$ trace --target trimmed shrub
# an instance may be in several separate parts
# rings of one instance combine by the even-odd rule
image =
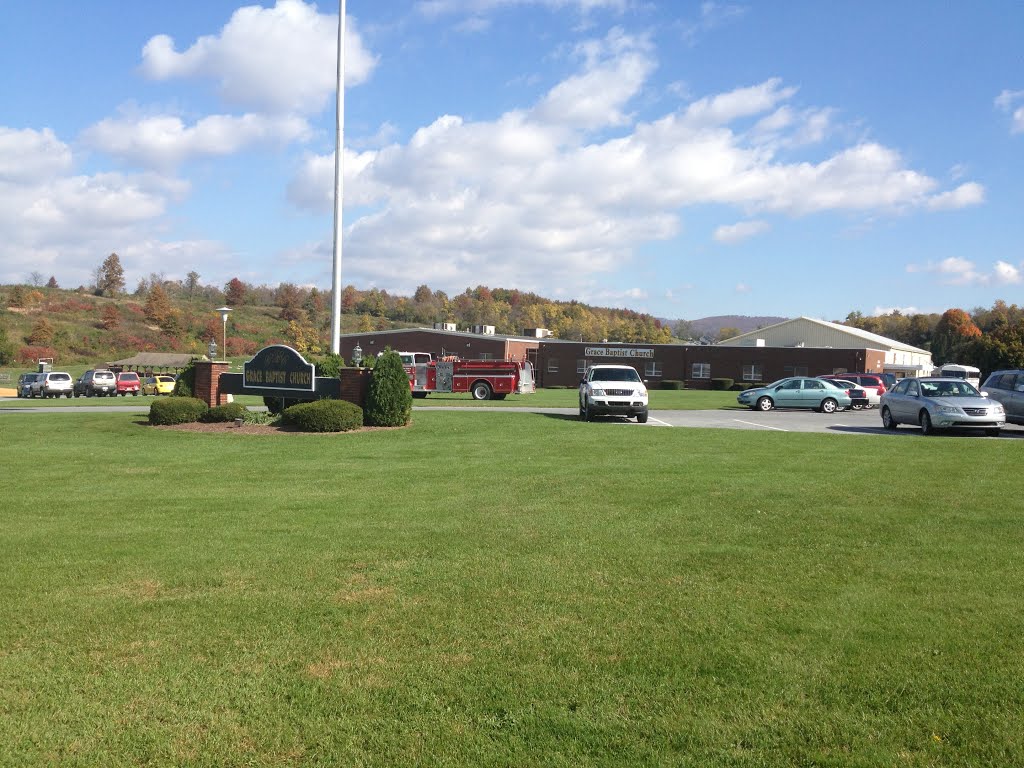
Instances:
[[[730,378],[712,378],[710,382],[712,390],[726,391],[731,389],[734,383],[734,379]]]
[[[323,399],[318,401],[296,404],[285,409],[283,416],[286,423],[306,432],[343,432],[361,428],[364,420],[363,411],[355,404],[342,400]]]
[[[685,388],[684,382],[680,380],[662,380],[660,387],[663,390],[681,390]]]
[[[155,401],[150,407],[149,418],[149,423],[153,425],[168,425],[190,423],[198,421],[207,413],[208,407],[203,401],[188,397],[173,397]]]
[[[179,397],[192,398],[194,394],[195,384],[195,370],[194,363],[190,362],[188,366],[178,375],[172,395]]]
[[[246,407],[240,403],[232,402],[210,408],[199,420],[208,423],[232,422],[236,419],[240,418],[244,419],[247,412]]]
[[[270,414],[276,416],[282,414],[284,410],[294,405],[302,403],[315,402],[314,400],[299,398],[290,398],[272,397],[264,396],[263,402]]]
[[[377,358],[369,383],[364,418],[368,426],[405,426],[411,421],[412,398],[408,376],[397,353],[389,349]]]

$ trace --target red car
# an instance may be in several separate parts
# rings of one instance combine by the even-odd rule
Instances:
[[[116,383],[116,394],[123,396],[130,394],[137,397],[140,393],[141,383],[138,374],[134,372],[122,372],[117,374]]]

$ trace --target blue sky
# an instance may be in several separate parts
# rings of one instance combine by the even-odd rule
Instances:
[[[410,295],[420,283],[455,294],[481,284],[688,319],[719,314],[844,317],[850,312],[936,312],[1021,300],[1024,226],[1024,3],[1002,0],[983,3],[659,2],[643,0],[347,0],[343,283]],[[23,282],[35,271],[68,287],[87,284],[110,251],[120,254],[129,286],[156,273],[174,280],[195,269],[204,284],[222,285],[235,276],[259,285],[285,282],[331,287],[335,55],[338,3],[288,0],[247,4],[223,0],[177,3],[52,0],[46,3],[4,2],[0,46],[0,283]]]

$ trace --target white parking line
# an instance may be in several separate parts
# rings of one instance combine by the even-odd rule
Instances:
[[[779,431],[788,432],[789,430],[784,429],[767,425],[750,422],[737,419],[733,419],[735,422],[752,426]]]
[[[649,422],[653,422],[659,425],[668,427],[672,427],[673,425],[666,422],[649,416],[648,418]]]

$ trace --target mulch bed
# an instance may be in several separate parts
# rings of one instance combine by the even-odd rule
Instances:
[[[292,427],[275,424],[268,425],[256,424],[244,424],[236,427],[233,422],[222,422],[210,423],[194,422],[176,425],[153,425],[154,429],[206,433],[228,433],[242,435],[290,435],[313,434],[348,434],[395,429],[399,429],[403,427],[364,427],[346,432],[319,433],[307,432]]]

